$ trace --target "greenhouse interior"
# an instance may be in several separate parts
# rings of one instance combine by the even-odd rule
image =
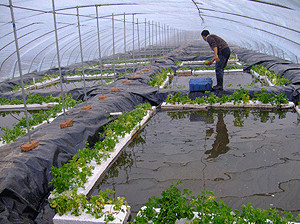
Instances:
[[[300,223],[300,63],[300,0],[294,0],[159,0],[89,1],[27,0],[20,1],[0,0],[1,23],[0,38],[0,93],[1,97],[0,140],[0,223],[75,224],[112,223]]]

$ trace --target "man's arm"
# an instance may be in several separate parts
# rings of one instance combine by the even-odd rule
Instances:
[[[217,47],[215,47],[213,48],[214,54],[214,58],[210,61],[213,62],[216,60],[218,63],[220,61],[218,57],[218,52]]]

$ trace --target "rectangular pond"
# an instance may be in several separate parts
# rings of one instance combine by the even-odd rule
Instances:
[[[300,140],[300,126],[297,113],[293,111],[279,112],[255,111],[221,111],[210,111],[174,112],[159,112],[151,119],[145,128],[134,140],[100,181],[92,194],[97,194],[99,190],[112,189],[116,191],[115,196],[124,196],[129,205],[134,216],[149,198],[153,196],[160,196],[161,192],[180,179],[184,182],[178,187],[182,189],[187,188],[196,196],[206,189],[214,192],[217,199],[222,199],[234,209],[241,209],[242,204],[252,203],[255,208],[259,207],[265,209],[269,206],[277,209],[290,211],[296,214],[300,211],[300,171],[299,166],[300,154],[299,150]]]
[[[250,74],[245,72],[230,72],[226,73],[225,71],[224,76],[224,82],[223,87],[226,88],[238,88],[239,84],[243,86],[251,86],[255,85],[257,86],[261,86],[261,83]],[[189,88],[189,81],[190,79],[203,78],[212,78],[213,80],[213,85],[216,85],[216,77],[215,73],[208,73],[206,74],[196,75],[184,76],[178,75],[173,78],[172,82],[169,86],[169,87],[174,88]]]

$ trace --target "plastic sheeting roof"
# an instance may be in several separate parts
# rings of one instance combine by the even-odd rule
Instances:
[[[123,18],[121,14],[126,13],[126,34],[127,50],[133,50],[132,17],[131,13],[135,13],[135,22],[139,21],[139,31],[140,45],[149,44],[149,40],[145,39],[148,35],[148,23],[145,31],[145,17],[150,24],[154,35],[159,36],[151,39],[153,45],[162,45],[166,28],[164,24],[170,27],[169,35],[174,36],[173,41],[167,44],[174,44],[179,35],[189,38],[200,38],[200,32],[204,29],[221,36],[231,44],[273,55],[298,63],[300,59],[300,0],[294,0],[195,0],[141,0],[109,1],[83,0],[61,1],[55,0],[55,6],[58,11],[57,22],[62,65],[67,65],[75,62],[79,62],[80,58],[76,12],[76,8],[60,10],[70,7],[91,5],[88,7],[79,8],[81,32],[84,52],[84,60],[89,60],[97,58],[97,32],[95,15],[95,4],[112,4],[121,3],[130,5],[99,6],[99,16],[107,16],[100,20],[100,25],[102,56],[112,54],[112,47],[111,14],[115,13],[115,31],[116,51],[121,53],[124,49],[123,36],[124,31]],[[13,2],[22,67],[24,73],[43,70],[57,66],[55,42],[53,27],[52,2],[48,0],[19,0]],[[18,75],[16,60],[15,46],[8,0],[0,0],[0,7],[0,64],[0,79],[6,78]],[[134,48],[138,49],[137,32],[137,24],[135,30],[135,43]]]

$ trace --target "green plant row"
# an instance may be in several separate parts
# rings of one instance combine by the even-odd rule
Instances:
[[[37,113],[32,114],[32,117],[28,119],[30,129],[33,126],[40,124],[44,121],[49,121],[50,118],[54,118],[63,110],[61,101],[62,103],[61,97],[57,97],[55,100],[60,104],[54,105],[51,109],[44,111],[46,110],[41,110]],[[3,136],[2,134],[1,140],[5,143],[9,143],[15,141],[18,137],[23,135],[26,134],[26,128],[27,126],[25,117],[22,117],[18,123],[13,124],[12,128],[6,127],[1,127],[1,130],[4,131]],[[72,108],[73,107],[79,103],[83,101],[80,100],[78,101],[73,100],[71,96],[71,94],[65,96],[65,105],[66,109]]]
[[[60,102],[60,99],[57,97],[53,97],[52,95],[48,96],[41,96],[38,94],[33,94],[29,93],[26,100],[26,104],[38,104],[47,103],[56,102]],[[23,100],[20,100],[13,98],[14,99],[0,98],[0,105],[16,105],[23,104]]]
[[[58,77],[58,75],[54,74],[50,75],[46,74],[45,75],[44,77],[40,79],[36,79],[35,82],[36,83],[41,83],[45,81],[53,79]],[[18,84],[14,86],[12,90],[6,91],[2,91],[5,92],[17,91],[20,90],[22,88],[21,85],[22,84]],[[33,80],[26,82],[24,82],[24,88],[26,88],[26,86],[34,85],[33,84]]]
[[[156,74],[156,76],[151,79],[148,83],[149,85],[154,87],[155,86],[161,86],[162,84],[167,78],[168,73],[172,73],[173,72],[171,68],[166,69],[165,67],[160,73]]]
[[[221,200],[217,201],[216,198],[212,192],[206,190],[196,197],[191,196],[192,192],[186,188],[181,192],[176,186],[183,182],[180,181],[175,184],[171,184],[170,189],[164,190],[161,194],[162,198],[156,197],[149,198],[145,205],[145,209],[141,209],[138,216],[135,216],[134,223],[148,223],[159,224],[164,223],[173,224],[178,220],[185,218],[191,221],[192,224],[201,223],[215,223],[230,224],[234,223],[238,224],[243,223],[287,223],[291,221],[296,221],[291,212],[284,211],[282,216],[276,209],[269,208],[266,210],[258,208],[256,210],[250,203],[246,206],[242,204],[242,211],[234,210]],[[199,216],[193,219],[195,213]],[[297,218],[300,219],[300,213]]]
[[[275,85],[280,86],[286,85],[291,83],[291,82],[279,74],[275,74],[275,73],[270,71],[265,67],[262,65],[252,65],[252,70],[259,74],[259,75],[263,76],[267,76],[270,81]]]
[[[246,104],[250,102],[250,96],[249,91],[240,86],[240,90],[235,90],[233,94],[231,95],[224,95],[224,94],[220,97],[216,96],[213,92],[208,96],[199,97],[194,100],[191,100],[188,95],[184,96],[181,92],[176,93],[175,95],[169,94],[166,100],[166,103],[174,104],[178,103],[185,104],[209,104],[211,105],[217,103],[224,104],[222,103],[232,102],[232,100],[235,105],[242,103],[242,102]],[[257,93],[257,92],[254,93],[255,97],[251,99],[253,100],[251,101],[255,103],[257,101],[261,102],[264,104],[268,104],[275,105],[279,108],[280,108],[282,104],[286,104],[290,101],[286,98],[286,94],[283,92],[277,95],[273,93],[267,93],[265,89],[262,89],[261,93]]]
[[[85,210],[87,206],[95,206],[94,212],[90,213],[96,217],[100,217],[101,216],[103,202],[98,205],[97,201],[92,200],[88,203],[85,196],[77,193],[77,189],[84,186],[88,179],[88,177],[92,175],[92,170],[95,168],[89,164],[94,160],[98,166],[109,157],[109,152],[112,152],[119,141],[119,137],[124,137],[126,133],[130,133],[133,129],[143,118],[148,112],[148,111],[152,109],[150,103],[147,103],[136,106],[132,112],[125,113],[119,117],[119,119],[107,124],[104,128],[104,134],[99,133],[103,140],[96,143],[93,148],[89,147],[88,142],[86,142],[85,148],[77,152],[70,161],[58,168],[53,166],[51,171],[53,178],[50,183],[55,189],[51,194],[55,197],[49,200],[52,208],[55,208],[59,215],[66,214],[66,212],[71,212],[71,214],[78,215]],[[73,204],[72,201],[77,200],[78,197],[85,202],[80,202],[80,204]],[[125,200],[121,198],[114,203],[119,203]],[[109,200],[104,203],[110,203]]]
[[[65,72],[65,76],[82,76],[82,72],[77,71],[74,73]],[[97,75],[102,73],[99,71],[95,71],[93,72],[87,72],[84,74],[91,75]],[[114,72],[110,70],[105,70],[104,69],[103,74],[111,74]]]
[[[243,66],[235,65],[227,65],[224,69],[224,70],[228,70],[241,69],[243,68]],[[215,68],[214,66],[211,66],[207,67],[201,67],[193,68],[194,71],[201,70],[214,70]]]

